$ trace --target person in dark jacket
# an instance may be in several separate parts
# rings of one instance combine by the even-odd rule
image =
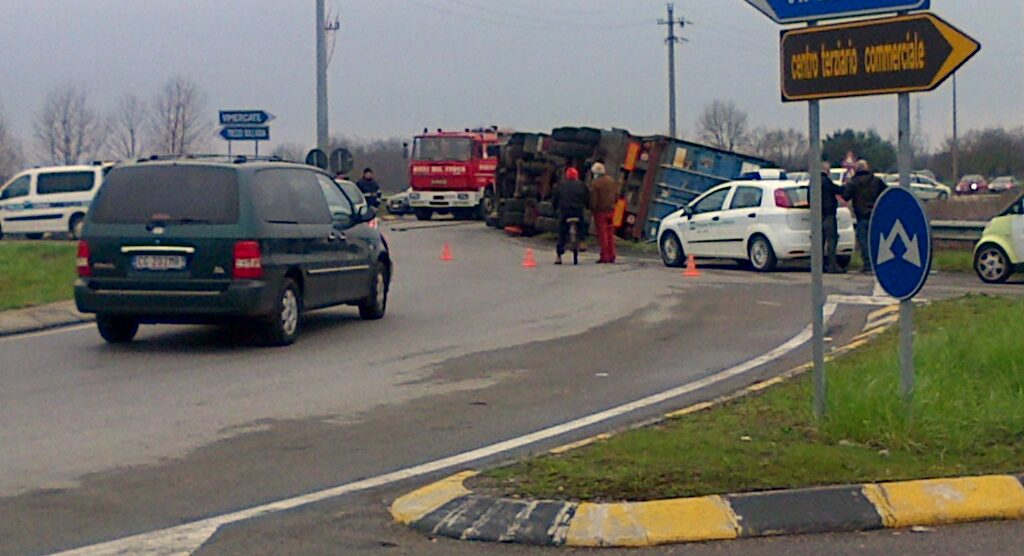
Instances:
[[[584,220],[584,213],[589,204],[589,192],[587,187],[580,179],[578,170],[573,167],[568,167],[565,172],[564,180],[556,187],[552,195],[552,202],[559,218],[559,228],[556,252],[557,256],[555,264],[562,264],[562,257],[564,253],[570,230],[569,218],[578,218],[581,225]],[[580,224],[577,229],[581,243],[585,232]]]
[[[867,161],[859,160],[856,164],[856,172],[844,187],[843,198],[851,202],[852,207],[856,221],[856,236],[863,263],[862,273],[873,273],[869,241],[869,223],[877,200],[886,187],[885,183],[872,172]]]
[[[822,218],[824,255],[826,262],[825,272],[837,274],[845,273],[846,269],[839,265],[837,259],[838,237],[838,228],[837,219],[838,201],[837,196],[844,195],[844,189],[836,184],[831,180],[829,163],[825,162],[823,166],[821,181],[822,191]]]
[[[362,178],[356,184],[367,199],[370,205],[375,207],[379,206],[380,198],[380,187],[374,178],[373,171],[370,167],[364,169]]]

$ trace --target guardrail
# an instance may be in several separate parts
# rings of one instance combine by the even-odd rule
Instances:
[[[980,221],[943,221],[937,220],[931,222],[932,235],[934,240],[954,242],[965,242],[973,243],[978,241],[982,237],[983,231],[988,222]]]

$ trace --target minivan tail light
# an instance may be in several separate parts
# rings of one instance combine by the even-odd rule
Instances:
[[[774,192],[775,205],[779,208],[793,208],[793,204],[787,193],[784,189],[776,189]]]
[[[234,246],[233,269],[233,278],[249,280],[262,278],[263,272],[260,246],[258,242],[254,241],[237,241]]]
[[[77,271],[79,277],[91,277],[90,255],[88,243],[83,240],[78,241],[76,261]]]

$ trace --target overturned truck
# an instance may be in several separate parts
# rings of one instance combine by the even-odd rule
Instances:
[[[574,167],[586,177],[593,162],[603,162],[608,174],[623,185],[617,231],[622,238],[653,241],[662,218],[681,208],[712,187],[774,164],[763,159],[664,136],[637,137],[622,129],[603,130],[585,127],[560,127],[549,133],[514,133],[505,144],[493,146],[493,153],[499,160],[494,183],[496,201],[492,212],[485,217],[488,225],[524,235],[557,231],[557,215],[550,196],[567,167]]]

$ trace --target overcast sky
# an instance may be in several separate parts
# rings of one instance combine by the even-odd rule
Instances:
[[[655,25],[666,9],[663,0],[326,0],[330,11],[340,16],[341,28],[329,73],[331,132],[367,137],[410,136],[425,127],[459,128],[492,123],[525,130],[548,130],[561,124],[622,127],[641,134],[667,130],[666,28]],[[48,90],[66,81],[85,85],[97,110],[111,111],[119,94],[130,92],[149,98],[169,76],[180,74],[195,80],[208,95],[211,122],[220,108],[263,108],[278,116],[272,125],[272,139],[309,145],[315,141],[314,0],[1,0],[0,11],[0,104],[15,133],[28,143],[33,118]],[[778,26],[741,0],[678,0],[676,12],[691,21],[682,34],[689,40],[677,50],[680,130],[692,136],[700,109],[716,98],[734,101],[750,114],[751,125],[806,127],[806,106],[779,101]],[[981,41],[983,51],[960,72],[961,128],[1024,125],[1024,0],[933,0],[933,11]],[[823,105],[824,132],[843,127],[876,128],[885,136],[895,135],[896,101],[894,97],[827,101]],[[948,82],[935,92],[919,95],[923,127],[932,147],[948,134],[951,126],[951,88]],[[221,149],[220,140],[211,140],[211,148]]]

